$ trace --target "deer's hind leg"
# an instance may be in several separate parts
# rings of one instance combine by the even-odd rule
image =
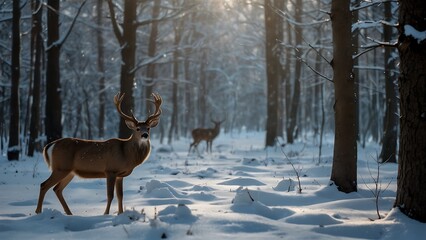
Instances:
[[[74,175],[73,173],[69,173],[67,176],[60,181],[56,185],[53,189],[57,196],[64,210],[67,215],[72,215],[72,214],[62,194],[63,189],[69,184],[72,179],[73,179]]]
[[[48,190],[59,182],[66,177],[71,172],[69,171],[53,171],[48,179],[44,181],[44,182],[40,184],[40,190],[38,202],[37,207],[35,211],[37,214],[42,212],[42,206],[45,195]]]
[[[198,142],[194,140],[194,142],[190,144],[190,149],[189,147],[188,156],[191,152],[191,150],[192,148],[194,152],[196,150],[198,153],[199,155],[198,148],[199,140]]]

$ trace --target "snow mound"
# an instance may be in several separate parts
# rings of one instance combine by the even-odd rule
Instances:
[[[278,183],[276,187],[274,187],[272,188],[276,191],[284,191],[288,192],[296,190],[295,189],[295,183],[292,179],[288,178],[290,179],[284,179],[279,182]]]
[[[237,190],[235,198],[232,201],[233,204],[236,205],[244,205],[251,204],[255,201],[254,200],[249,191],[246,187],[245,189],[240,190],[242,189]]]
[[[150,197],[159,198],[180,198],[185,196],[187,194],[183,193],[180,193],[175,189],[173,187],[166,183],[161,182],[157,180],[152,180],[146,183],[146,195],[147,193]]]
[[[206,186],[195,185],[190,188],[186,190],[190,191],[213,191],[214,189],[214,188]]]
[[[197,176],[200,178],[204,178],[211,177],[216,173],[219,172],[215,169],[211,168],[207,168],[206,170],[202,170],[197,172],[196,175]]]
[[[241,189],[237,190],[235,198],[232,201],[233,205],[231,206],[231,210],[235,212],[242,213],[253,214],[265,217],[270,219],[277,220],[291,215],[295,212],[285,208],[273,208],[269,207],[258,201],[253,198],[249,190],[247,189]]]
[[[62,218],[65,216],[59,211],[54,209],[46,208],[42,210],[42,213],[35,215],[34,218],[36,218],[38,220],[43,220],[52,219],[50,220]]]
[[[304,213],[303,215],[298,215],[292,216],[286,219],[286,222],[296,224],[311,225],[315,225],[322,226],[338,224],[342,223],[342,221],[337,220],[329,215],[321,213],[317,214],[308,214]]]
[[[242,162],[243,165],[246,165],[257,166],[261,165],[260,161],[254,158],[244,158]]]
[[[163,222],[170,223],[174,223],[189,224],[194,222],[198,219],[197,217],[193,215],[191,210],[187,205],[183,204],[179,204],[176,206],[169,206],[167,207],[163,210],[158,213],[158,215],[159,219]]]
[[[145,215],[134,210],[128,211],[130,210],[127,210],[115,217],[112,222],[113,224],[113,226],[125,224],[129,224],[131,223],[145,218]]]
[[[190,193],[186,191],[181,191],[176,189],[167,183],[162,182],[157,180],[152,180],[146,183],[146,197],[164,199],[169,199],[178,200],[177,203],[190,203],[190,201],[179,201],[182,200],[186,200],[191,199],[203,201],[212,201],[218,198],[212,194],[206,193],[203,190],[210,191],[213,189],[206,187],[202,188],[194,186],[189,189],[198,189],[198,191],[194,193]],[[171,184],[181,184],[183,183],[173,182],[172,180]],[[177,201],[172,201],[175,202]]]
[[[261,182],[258,180],[251,178],[246,178],[241,177],[237,178],[225,181],[218,183],[220,185],[229,185],[246,186],[261,186],[266,185],[265,183]]]

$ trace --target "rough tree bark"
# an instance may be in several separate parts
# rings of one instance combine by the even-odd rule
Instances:
[[[20,1],[13,1],[12,33],[12,50],[11,81],[12,89],[11,87],[10,109],[10,120],[9,124],[10,128],[9,133],[9,143],[7,152],[7,156],[9,161],[15,160],[19,160],[20,148],[19,138],[20,126],[19,122],[20,118],[19,97],[20,66],[20,20],[21,16]]]
[[[45,132],[48,143],[62,137],[62,110],[61,91],[62,93],[60,78],[60,50],[71,32],[78,16],[82,8],[85,4],[86,0],[83,1],[78,10],[69,28],[62,38],[59,38],[60,34],[59,29],[60,24],[59,20],[60,0],[48,0],[47,3],[48,7],[47,14],[47,46],[46,50],[47,54],[46,83],[46,94],[45,117]]]
[[[356,119],[356,106],[354,77],[352,72],[353,68],[352,50],[351,43],[351,23],[350,0],[333,0],[331,7],[332,35],[333,37],[333,59],[332,63],[335,94],[335,101],[334,105],[335,117],[335,133],[334,150],[331,179],[337,186],[339,191],[347,193],[357,191],[357,142]]]
[[[421,222],[426,222],[426,193],[425,189],[426,183],[426,87],[426,40],[415,36],[423,36],[426,31],[426,2],[423,0],[399,0],[399,43],[398,47],[400,58],[400,71],[399,82],[400,104],[400,141],[397,193],[395,205],[406,215]]]
[[[122,62],[120,74],[120,92],[126,94],[126,96],[123,100],[122,105],[123,112],[129,113],[134,108],[133,89],[135,74],[134,70],[135,66],[136,44],[136,39],[137,21],[136,17],[137,1],[131,0],[125,0],[124,3],[123,22],[119,27],[115,14],[114,5],[111,0],[109,0],[108,3],[113,29],[116,37],[120,45]],[[131,130],[127,127],[123,118],[120,118],[119,131],[119,138],[126,138],[130,136]]]
[[[278,19],[278,15],[274,11],[274,7],[271,0],[265,0],[264,8],[265,30],[266,44],[265,42],[266,62],[267,88],[267,111],[266,134],[266,139],[265,146],[274,146],[278,135],[278,122],[279,120],[278,115],[279,103],[278,105],[279,96],[278,92],[280,79],[280,66],[279,55],[275,49],[277,49],[276,32],[276,26]]]
[[[62,137],[62,103],[61,98],[60,69],[59,61],[60,55],[60,49],[61,45],[58,43],[59,39],[59,18],[60,0],[48,0],[47,3],[49,7],[47,11],[47,24],[48,28],[47,33],[47,58],[46,81],[45,127],[45,133],[47,138],[47,142],[53,141]]]

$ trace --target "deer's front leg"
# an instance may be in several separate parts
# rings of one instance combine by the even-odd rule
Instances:
[[[208,141],[207,144],[207,152],[213,153],[212,152],[212,141]]]
[[[111,173],[107,173],[106,179],[107,183],[107,204],[106,209],[104,213],[105,215],[108,214],[109,214],[111,203],[113,199],[114,195],[114,188],[116,181],[116,174]]]
[[[123,179],[122,177],[118,177],[115,184],[116,186],[116,194],[118,201],[118,214],[121,214],[123,211]]]

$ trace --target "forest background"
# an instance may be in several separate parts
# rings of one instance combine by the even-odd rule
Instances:
[[[1,1],[0,6],[0,59],[1,69],[0,92],[0,149],[11,160],[19,159],[20,155],[32,155],[46,143],[64,136],[92,139],[128,136],[129,132],[122,121],[118,118],[111,100],[118,91],[125,92],[127,97],[123,104],[125,112],[133,111],[136,116],[145,115],[151,111],[147,100],[152,92],[159,92],[164,100],[162,119],[155,137],[170,144],[180,137],[189,137],[194,126],[207,127],[211,125],[210,120],[226,120],[223,125],[225,133],[245,129],[252,131],[266,130],[265,146],[301,141],[308,136],[318,139],[319,150],[324,132],[335,132],[334,164],[331,178],[345,192],[356,191],[356,147],[374,141],[382,144],[382,150],[378,157],[379,162],[397,162],[398,124],[398,95],[399,55],[396,47],[401,31],[397,31],[398,11],[401,7],[396,1],[331,1],[327,0],[307,1],[239,1],[166,0],[138,1],[84,1],[34,0],[30,1]],[[349,180],[338,182],[349,172],[337,170],[350,163]],[[342,160],[342,155],[351,157]]]

